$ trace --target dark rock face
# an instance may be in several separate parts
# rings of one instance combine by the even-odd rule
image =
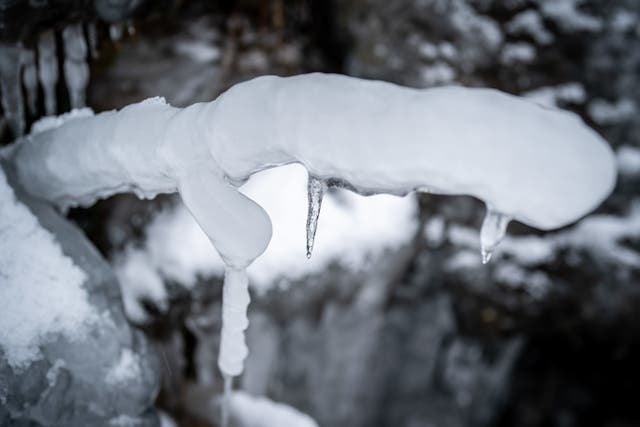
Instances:
[[[0,426],[39,426],[74,427],[124,425],[151,427],[159,425],[158,417],[152,406],[159,387],[159,360],[150,344],[141,332],[132,328],[124,318],[118,283],[109,266],[79,230],[63,218],[50,206],[35,200],[16,189],[16,195],[37,217],[41,225],[56,236],[63,250],[88,277],[84,285],[88,291],[90,304],[99,317],[83,340],[70,341],[63,337],[55,337],[41,348],[43,358],[20,371],[14,371],[0,352]],[[109,374],[121,363],[136,375],[120,376]]]

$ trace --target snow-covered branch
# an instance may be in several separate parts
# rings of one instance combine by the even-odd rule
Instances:
[[[468,194],[487,203],[487,214],[481,234],[484,256],[487,260],[512,218],[541,229],[561,227],[576,220],[596,208],[611,191],[615,182],[615,158],[607,143],[572,113],[545,108],[520,98],[493,90],[454,87],[420,90],[406,88],[387,83],[325,74],[312,74],[286,78],[265,76],[235,86],[211,103],[196,104],[183,109],[173,108],[157,97],[114,111],[93,115],[78,112],[37,125],[37,131],[17,142],[6,153],[26,191],[62,206],[85,205],[118,192],[135,191],[141,198],[177,191],[233,274],[225,283],[247,284],[242,270],[264,251],[272,234],[268,214],[237,189],[254,172],[289,163],[302,163],[309,173],[310,209],[308,249],[312,247],[323,191],[330,185],[345,186],[362,194],[381,193],[403,194],[414,190],[447,194]],[[230,307],[246,306],[243,301],[228,301]],[[238,375],[238,369],[222,369],[229,375]],[[246,295],[238,290],[226,294]]]

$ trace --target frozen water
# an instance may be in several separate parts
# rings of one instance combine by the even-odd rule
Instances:
[[[93,59],[98,58],[99,54],[98,46],[99,42],[97,27],[97,25],[95,22],[91,22],[86,25],[87,37],[87,42],[89,49],[90,55]]]
[[[248,353],[244,332],[249,325],[247,310],[250,300],[248,285],[248,278],[246,271],[226,268],[223,289],[222,325],[220,349],[218,365],[223,374],[230,377],[239,375],[243,369],[243,363]]]
[[[62,33],[64,45],[65,58],[64,63],[64,71],[65,79],[69,93],[71,106],[72,109],[83,108],[86,104],[86,97],[85,93],[89,78],[89,69],[86,62],[87,54],[87,47],[84,36],[83,29],[81,24],[74,24],[65,28]]]
[[[510,217],[494,210],[491,206],[487,206],[485,216],[482,225],[480,234],[481,250],[482,261],[484,265],[489,262],[493,253],[493,252],[502,239],[504,238],[508,224],[511,219]]]
[[[253,290],[264,292],[272,286],[322,272],[333,262],[346,270],[356,272],[369,270],[369,260],[388,250],[394,251],[406,244],[413,237],[417,227],[417,208],[414,195],[399,197],[383,194],[365,197],[344,189],[335,189],[324,196],[322,211],[322,236],[315,244],[315,255],[308,261],[300,248],[305,246],[306,235],[301,231],[305,227],[308,211],[306,204],[300,202],[307,198],[307,173],[305,168],[297,163],[255,173],[239,190],[266,210],[273,224],[273,237],[266,251],[247,268]],[[151,266],[165,279],[190,288],[200,279],[224,275],[224,264],[205,234],[182,204],[158,213],[145,231],[146,239],[143,249]],[[132,289],[139,289],[140,282],[131,283]],[[125,290],[125,294],[136,294]]]
[[[4,43],[0,43],[0,85],[2,106],[4,110],[4,114],[15,137],[23,135],[25,128],[24,108],[22,95],[21,76],[21,47],[17,45],[12,45]]]
[[[308,180],[308,213],[306,227],[306,254],[307,258],[311,257],[313,249],[320,211],[324,194],[327,188],[327,183],[318,178],[309,175]]]
[[[38,43],[38,75],[43,89],[45,100],[45,111],[47,115],[55,115],[57,111],[57,104],[56,87],[58,79],[58,63],[56,49],[55,33],[52,31],[48,31],[41,34]]]
[[[247,352],[243,331],[247,326],[246,307],[249,301],[245,268],[265,250],[271,238],[271,222],[264,209],[236,188],[257,171],[294,162],[303,164],[311,176],[330,177],[363,194],[381,193],[404,194],[420,187],[442,194],[466,194],[482,199],[496,213],[488,215],[482,234],[485,259],[503,235],[508,217],[542,229],[553,229],[575,221],[598,206],[616,184],[615,157],[606,142],[572,113],[544,108],[523,99],[493,90],[452,87],[417,90],[382,82],[318,73],[285,78],[265,76],[234,86],[215,101],[177,109],[156,98],[113,111],[67,121],[60,126],[29,136],[25,142],[9,147],[6,152],[14,164],[18,178],[31,194],[65,206],[92,203],[98,198],[125,191],[133,191],[142,198],[177,191],[226,264],[221,347],[218,366],[229,376],[240,375]],[[67,30],[65,46],[82,38]]]
[[[38,95],[39,88],[38,83],[37,67],[35,57],[35,51],[31,49],[22,49],[21,54],[21,59],[23,71],[22,81],[26,90],[29,111],[33,116],[37,115]]]

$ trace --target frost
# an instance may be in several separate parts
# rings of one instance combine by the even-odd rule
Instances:
[[[16,369],[22,368],[41,357],[39,347],[61,333],[70,340],[82,337],[86,330],[87,323],[93,318],[86,291],[82,284],[86,278],[85,273],[73,264],[72,260],[63,254],[62,249],[51,234],[40,226],[35,216],[23,205],[17,201],[2,172],[0,172],[0,260],[0,299],[4,307],[0,311],[0,344],[10,366]]]

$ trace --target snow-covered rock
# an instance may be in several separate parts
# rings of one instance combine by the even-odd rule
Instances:
[[[159,384],[157,359],[143,335],[129,326],[123,315],[117,282],[110,268],[79,230],[61,217],[48,205],[10,187],[0,172],[0,236],[3,241],[0,259],[0,295],[3,305],[0,322],[0,425],[29,425],[65,427],[109,426],[126,416],[136,426],[157,426],[159,421],[152,406]]]

